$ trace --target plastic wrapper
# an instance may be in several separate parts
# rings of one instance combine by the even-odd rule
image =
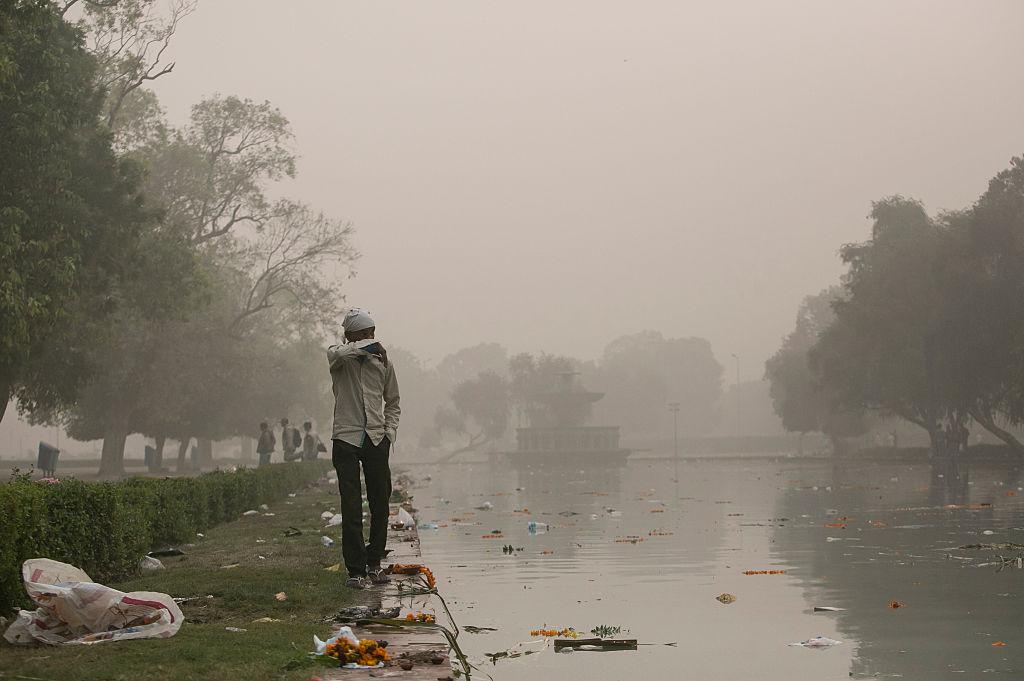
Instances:
[[[28,595],[38,607],[35,611],[21,610],[3,635],[9,643],[24,644],[39,642],[49,644],[91,644],[110,641],[150,638],[167,638],[177,633],[184,620],[183,613],[170,595],[152,592],[124,592],[93,582],[85,572],[73,566],[48,559],[37,558],[25,561],[22,567],[23,580]]]

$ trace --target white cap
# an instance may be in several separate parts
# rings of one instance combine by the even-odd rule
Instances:
[[[342,325],[346,332],[353,333],[361,331],[375,326],[375,322],[367,311],[360,308],[352,308],[345,313]]]

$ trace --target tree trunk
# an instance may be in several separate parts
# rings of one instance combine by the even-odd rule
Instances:
[[[124,464],[123,466],[126,439],[129,433],[129,410],[119,406],[114,406],[108,415],[104,433],[99,473],[100,477],[119,477],[124,475]]]
[[[186,471],[185,467],[188,450],[191,441],[191,437],[185,437],[179,442],[177,461],[177,471],[180,475]]]
[[[161,434],[155,438],[155,448],[154,467],[157,472],[162,472],[163,452],[166,440],[165,436]]]
[[[207,470],[213,468],[212,441],[208,438],[197,438],[197,444],[199,448],[199,461],[200,469]]]
[[[1011,433],[999,427],[994,421],[990,414],[986,413],[979,409],[975,409],[970,412],[972,417],[984,428],[1008,445],[1017,455],[1024,455],[1024,443],[1022,443]]]
[[[0,424],[2,422],[13,393],[13,385],[10,381],[0,380]]]

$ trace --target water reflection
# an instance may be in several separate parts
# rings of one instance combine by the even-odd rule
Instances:
[[[971,465],[962,461],[936,460],[928,464],[876,464],[842,461],[831,466],[829,479],[818,479],[814,485],[788,487],[780,500],[779,512],[808,520],[806,526],[776,531],[774,547],[780,559],[797,567],[810,604],[840,607],[846,611],[821,616],[833,619],[844,638],[858,643],[849,674],[855,678],[896,677],[930,679],[976,677],[983,673],[1019,677],[1023,667],[1020,604],[1021,571],[1011,570],[996,573],[994,567],[977,567],[992,559],[992,552],[950,550],[971,543],[1020,541],[1022,517],[1016,489],[1020,479],[1018,467],[1003,464]],[[998,641],[1010,642],[1007,647],[992,647]],[[888,607],[893,600],[905,607]]]
[[[540,626],[589,628],[601,624],[622,625],[643,642],[678,642],[678,647],[649,647],[613,654],[543,654],[502,662],[487,671],[497,679],[589,679],[662,678],[738,679],[855,678],[901,674],[906,678],[961,678],[990,669],[1006,674],[1022,669],[1018,588],[1023,571],[973,567],[984,559],[945,549],[979,541],[1021,541],[1022,497],[1012,496],[1020,482],[1020,468],[998,464],[951,467],[948,463],[875,465],[762,458],[723,460],[640,460],[612,469],[571,466],[517,469],[495,463],[439,467],[415,496],[422,521],[440,526],[422,532],[425,557],[438,576],[460,623],[499,628],[495,633],[463,636],[463,646],[476,659],[529,639],[529,631]],[[821,634],[845,642],[836,648],[813,652],[786,644]],[[786,569],[785,576],[744,576],[748,569]],[[713,599],[723,591],[737,595],[736,604],[724,605]],[[813,613],[815,604],[847,608],[835,614]],[[896,611],[886,606],[893,598],[907,604]],[[1003,649],[989,645],[999,638],[1010,644]],[[528,530],[530,521],[542,524],[535,535]],[[522,550],[505,556],[503,544]]]

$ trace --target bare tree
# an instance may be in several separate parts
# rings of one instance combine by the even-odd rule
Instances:
[[[265,223],[250,240],[241,241],[235,260],[243,267],[251,283],[246,289],[230,328],[232,334],[243,334],[247,320],[268,309],[278,308],[285,323],[314,325],[322,329],[332,329],[340,318],[344,302],[342,279],[353,275],[352,266],[359,256],[351,242],[352,228],[349,223],[332,219],[303,204],[283,201],[275,205],[276,216]]]
[[[88,48],[97,59],[99,66],[99,86],[107,92],[106,124],[113,130],[117,130],[118,117],[127,99],[146,83],[172,72],[176,63],[168,59],[168,48],[181,20],[193,12],[198,0],[75,0],[65,0],[61,8],[62,15],[66,15],[77,5],[80,12],[78,23],[85,33]]]

